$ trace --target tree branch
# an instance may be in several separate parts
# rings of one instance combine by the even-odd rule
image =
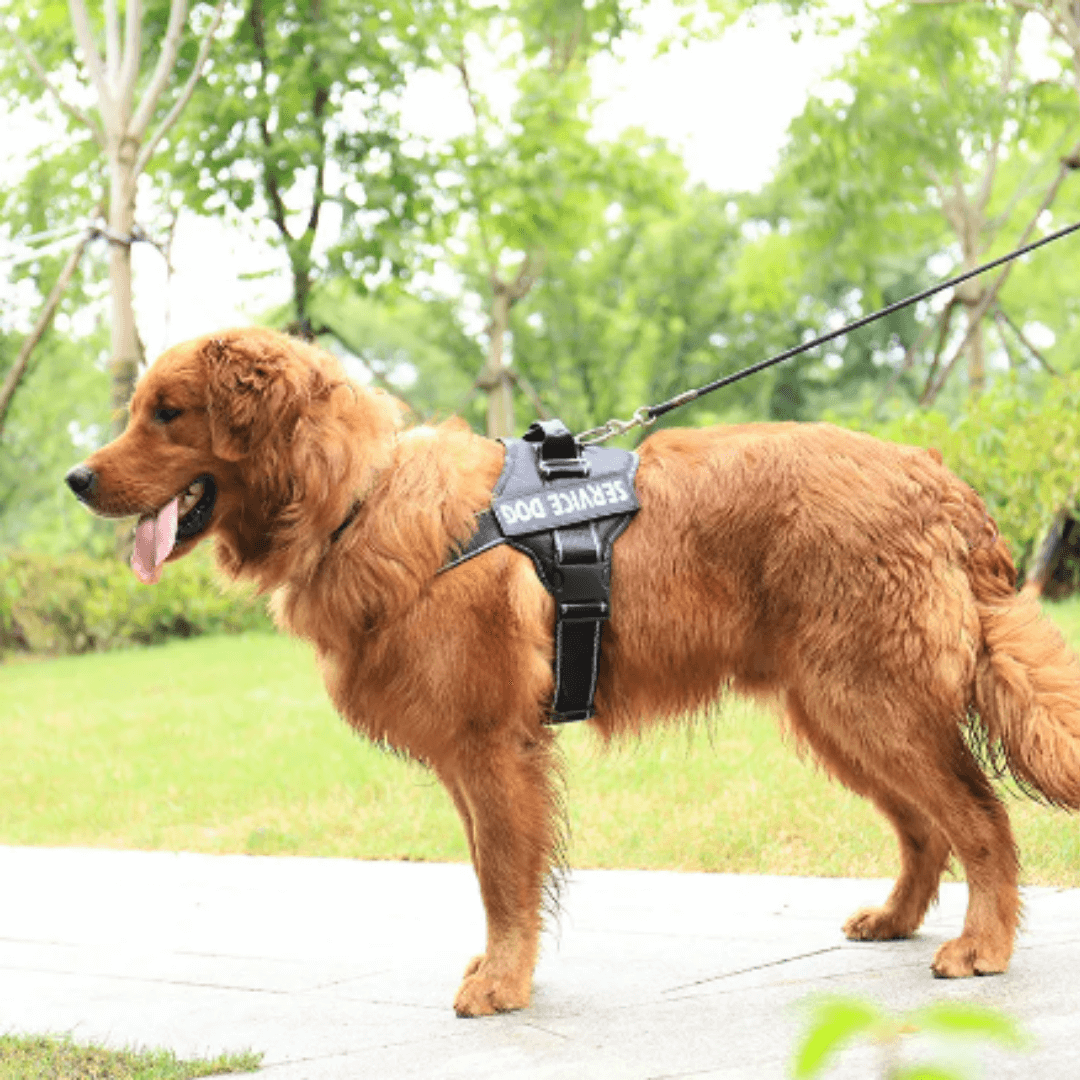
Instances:
[[[928,321],[921,329],[915,339],[906,351],[903,360],[894,371],[889,381],[879,395],[875,404],[876,411],[892,393],[900,379],[904,375],[913,367],[915,359],[935,326],[934,322]],[[937,317],[938,327],[949,308],[948,305]]]
[[[71,252],[34,326],[22,345],[11,369],[8,373],[0,390],[0,435],[3,428],[10,405],[18,386],[26,371],[31,354],[50,324],[64,292],[75,272],[89,242],[95,234],[95,230],[88,228],[83,233],[75,248]],[[96,213],[102,212],[100,204]]]
[[[1067,25],[1060,21],[1056,13],[1046,5],[1031,3],[1024,0],[1008,0],[1012,5],[1026,11],[1038,14],[1050,25],[1052,31],[1063,39],[1067,44],[1071,44]]]
[[[1017,364],[1005,330],[1006,329],[1000,309],[995,309],[994,316],[995,324],[1001,344],[1005,352],[1007,358],[1007,362],[1010,368],[1015,368]]]
[[[107,138],[115,124],[115,103],[93,37],[84,0],[69,0],[69,8],[73,26],[79,46],[83,54],[85,63],[92,82],[98,94],[99,108],[104,119]]]
[[[990,200],[998,163],[1001,144],[1006,120],[1004,113],[988,155],[988,161],[976,202],[981,221],[984,217]],[[1007,53],[1003,62],[999,90],[1004,98],[1012,81],[1017,54],[1019,37],[1023,15],[1014,18],[1010,33]]]
[[[478,146],[483,140],[482,128],[483,124],[481,112],[477,96],[473,88],[468,69],[465,48],[462,41],[456,66],[460,74],[474,121],[474,132]],[[474,189],[477,224],[482,250],[491,274],[496,275],[496,267],[491,244],[487,231],[484,213],[484,203],[486,192],[481,188]]]
[[[1007,224],[1020,202],[1027,198],[1034,178],[1056,157],[1060,165],[1070,159],[1061,156],[1060,146],[1077,131],[1075,123],[1061,133],[1040,159],[1030,165],[1021,182],[1017,184],[1007,203],[989,223],[991,233],[995,236],[1000,229]]]
[[[541,398],[529,380],[523,375],[511,367],[506,370],[512,382],[522,391],[532,404],[538,416],[542,419],[549,419],[553,416],[545,407]]]
[[[155,68],[138,108],[133,117],[129,129],[133,137],[140,141],[148,127],[159,100],[174,69],[188,11],[187,0],[172,0],[168,25]],[[211,29],[215,30],[223,5],[219,3]],[[159,128],[155,141],[165,133]],[[201,70],[201,64],[197,61],[195,71]],[[200,59],[205,60],[204,55],[200,51]],[[195,85],[189,77],[189,85]],[[136,176],[141,171],[137,167]],[[186,103],[186,97],[181,99]]]
[[[324,87],[319,86],[316,91],[313,102],[313,117],[319,121],[319,149],[317,157],[316,172],[311,209],[308,220],[307,231],[313,233],[317,232],[324,195],[326,156],[326,140],[325,127],[322,122],[326,105],[329,100],[329,91]]]
[[[989,288],[985,290],[979,302],[972,310],[965,336],[952,356],[942,369],[934,385],[928,383],[919,402],[924,405],[932,404],[942,389],[952,369],[974,336],[978,326],[1010,275],[1016,262],[1011,260],[1004,268]],[[1040,206],[1033,216],[1023,234],[1014,246],[1021,247],[1027,243],[1041,216],[1051,205],[1064,179],[1072,170],[1067,162],[1072,157],[1080,153],[1080,143],[1062,163],[1057,176],[1048,189]]]
[[[263,157],[263,175],[267,193],[271,207],[271,216],[286,244],[293,239],[287,228],[287,212],[269,153],[273,142],[266,115],[261,115],[257,118],[263,144],[267,152]],[[266,45],[264,19],[262,0],[252,0],[248,18],[259,58],[263,94],[268,98],[267,81],[270,71],[270,63]]]
[[[313,341],[318,336],[329,335],[335,338],[361,363],[371,376],[374,383],[406,404],[411,412],[418,418],[422,418],[422,414],[403,390],[389,381],[383,371],[364,356],[364,349],[351,340],[349,335],[323,320],[320,326],[310,326]]]
[[[196,61],[188,80],[178,97],[151,137],[144,145],[136,161],[135,172],[136,177],[146,168],[159,142],[171,128],[190,99],[201,75],[215,34],[224,11],[226,0],[219,0],[211,22],[202,39]],[[140,115],[148,99],[145,95],[140,108]]]
[[[118,97],[123,101],[129,103],[134,100],[134,95],[141,59],[141,35],[143,14],[142,7],[142,0],[126,0],[125,11],[125,34],[123,54],[118,83]]]
[[[115,84],[118,78],[121,60],[120,36],[118,18],[117,0],[105,0],[104,7],[105,35],[105,43],[106,53],[105,58],[106,76],[111,84]]]
[[[938,342],[932,362],[928,371],[926,381],[919,398],[919,403],[924,404],[931,387],[940,362],[941,355],[946,344],[953,314],[960,301],[958,297],[954,295],[949,301],[942,313],[941,320],[939,324],[939,335]]]
[[[48,75],[26,43],[15,33],[14,38],[18,47],[24,56],[34,73],[54,99],[60,108],[78,122],[87,127],[100,147],[104,149],[105,144],[103,131],[100,126],[91,116],[65,100],[49,79]]]
[[[534,252],[527,252],[520,265],[512,285],[507,286],[510,306],[515,304],[529,293],[540,273],[544,260]]]
[[[1026,349],[1043,367],[1048,373],[1056,377],[1060,374],[1045,358],[1041,353],[1030,341],[1021,328],[1017,326],[998,303],[995,307],[995,313],[999,320],[1003,320]]]

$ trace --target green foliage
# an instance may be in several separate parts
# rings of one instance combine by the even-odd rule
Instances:
[[[542,250],[549,259],[576,249],[581,237],[597,223],[607,202],[603,182],[609,175],[604,168],[601,151],[589,141],[591,86],[586,70],[576,63],[572,68],[554,71],[545,66],[526,66],[519,77],[517,93],[507,124],[500,123],[492,103],[481,103],[474,94],[478,123],[473,131],[453,141],[441,164],[443,171],[460,175],[453,188],[458,194],[457,215],[475,221],[478,265],[473,272],[485,278],[504,256]]]
[[[68,103],[85,104],[85,84],[78,86],[86,71],[81,67],[67,0],[10,0],[3,8],[8,32],[0,33],[0,96],[11,113],[43,121],[43,139],[27,153],[26,169],[19,180],[0,190],[0,239],[16,240],[55,230],[74,230],[87,221],[107,191],[106,158],[88,126],[60,108],[26,59],[20,40]],[[140,71],[143,85],[150,80],[158,59],[169,16],[170,0],[146,0],[143,6]],[[74,311],[87,305],[95,292],[83,284],[106,276],[107,247],[102,241],[84,254],[84,265],[70,287],[60,311]],[[181,41],[179,75],[163,94],[150,127],[151,131],[174,104],[198,49],[197,35],[188,31]],[[54,265],[65,257],[66,250],[17,265],[13,277],[34,279],[42,296],[48,291],[43,282],[55,277]],[[190,4],[189,26],[200,29],[208,25],[214,4],[210,1]],[[90,18],[101,55],[105,55],[101,6],[90,3]],[[154,232],[150,212],[154,192],[145,191],[151,198],[140,197],[140,225]],[[100,124],[92,109],[84,113]]]
[[[106,650],[127,645],[156,643],[172,636],[187,637],[199,634],[269,628],[263,602],[240,590],[223,591],[208,554],[200,551],[172,564],[156,587],[142,585],[128,567],[114,559],[95,559],[81,553],[53,556],[14,552],[0,559],[0,649],[18,647],[45,654],[76,653]]]
[[[828,999],[817,1004],[813,1013],[809,1029],[795,1056],[793,1071],[796,1077],[809,1077],[821,1071],[830,1059],[848,1043],[879,1025],[882,1018],[880,1011],[866,1002],[853,999]]]
[[[309,305],[313,323],[325,332],[325,345],[333,350],[341,346],[364,367],[376,382],[406,400],[419,420],[460,411],[483,359],[478,344],[467,336],[456,321],[452,303],[435,299],[422,301],[403,294],[385,294],[378,300],[358,294],[347,281],[335,280],[317,288]]]
[[[973,1039],[993,1043],[1010,1050],[1025,1050],[1031,1041],[1016,1023],[1000,1011],[978,1005],[952,1002],[942,1002],[895,1016],[860,998],[826,997],[812,1003],[808,1029],[795,1054],[792,1064],[792,1076],[802,1079],[821,1075],[838,1052],[860,1038],[880,1046],[883,1066],[880,1074],[884,1080],[963,1080],[965,1073],[953,1067],[931,1063],[901,1064],[899,1060],[900,1045],[906,1036],[924,1033],[949,1041]]]
[[[863,422],[864,428],[893,441],[939,449],[946,464],[982,496],[1010,547],[1016,564],[1023,569],[1053,518],[1062,507],[1076,505],[1080,495],[1080,375],[1067,378],[1008,379],[969,405],[967,411],[954,420],[941,411],[916,411],[884,423]]]
[[[78,342],[56,333],[48,335],[38,346],[10,410],[0,440],[0,551],[18,547],[56,554],[67,551],[89,550],[102,555],[112,548],[113,526],[92,517],[73,499],[63,480],[65,473],[99,443],[108,427],[108,380],[103,364],[95,364],[92,358],[103,353],[101,333],[96,332]],[[20,341],[0,338],[0,372],[13,360]]]
[[[512,312],[515,364],[527,376],[548,408],[577,430],[597,425],[614,416],[628,416],[641,404],[656,401],[761,357],[741,334],[732,299],[729,270],[738,250],[738,225],[727,216],[725,198],[702,189],[684,193],[685,175],[678,160],[663,148],[631,135],[604,149],[611,173],[609,218],[578,234],[576,251],[548,258],[543,279]],[[754,412],[763,384],[743,385],[723,403],[729,416],[741,407]],[[674,422],[685,424],[702,419],[700,411],[686,410]]]
[[[1015,78],[1002,85],[1002,71],[1019,16],[1010,8],[968,4],[952,6],[886,7],[873,12],[865,42],[849,56],[821,96],[813,96],[791,127],[791,138],[773,186],[794,203],[802,236],[819,252],[839,261],[852,285],[865,289],[870,304],[880,300],[879,281],[897,268],[896,259],[923,258],[954,240],[948,203],[951,188],[981,180],[990,154],[1003,132],[1009,133],[1010,157],[1018,159],[1025,172],[1035,163],[1039,175],[1027,175],[1025,197],[1041,189],[1056,170],[1058,162],[1039,158],[1075,119],[1076,103],[1066,84]],[[1006,208],[1018,192],[1006,186],[991,204],[991,213]]]
[[[401,250],[407,236],[419,223],[431,224],[430,211],[420,193],[420,179],[429,168],[415,140],[406,147],[398,125],[395,96],[403,86],[406,69],[422,55],[426,13],[410,4],[367,6],[339,0],[310,4],[286,0],[252,0],[218,49],[175,134],[170,173],[194,210],[252,224],[264,220],[271,228],[259,230],[285,249],[292,277],[294,317],[305,328],[310,320],[308,302],[314,283],[332,274],[351,281],[362,292],[375,272],[399,276],[405,271]],[[318,254],[315,245],[326,204],[333,204],[340,213],[341,234],[328,252]]]
[[[182,1060],[169,1050],[116,1050],[78,1044],[68,1037],[6,1035],[0,1035],[0,1080],[134,1080],[194,1080],[194,1078],[257,1071],[263,1056],[252,1052],[223,1054],[211,1059]]]
[[[954,269],[1006,252],[1029,223],[1059,168],[1059,155],[1075,141],[1076,95],[1063,68],[1060,79],[1030,77],[1012,55],[1021,17],[1012,5],[889,5],[866,12],[866,37],[792,123],[779,168],[765,191],[743,201],[744,211],[766,233],[748,244],[747,258],[753,266],[786,265],[787,289],[776,289],[772,319],[785,318],[796,341],[805,327],[832,327],[926,287]],[[799,390],[797,417],[814,416],[820,408],[855,411],[885,389],[917,401],[931,372],[942,301],[910,308],[826,348],[829,367],[809,359],[796,360],[791,380]],[[1080,265],[1080,245],[1067,241],[1016,266],[998,299],[1019,328],[1041,322],[1058,336],[1045,358],[1064,371],[1074,366],[1080,309],[1069,285]],[[989,318],[983,323],[990,376],[1006,363],[1024,370],[1037,361],[1015,336]],[[1054,203],[1055,225],[1075,219],[1080,209],[1080,191],[1067,180]],[[959,347],[967,321],[958,313],[943,341],[946,359]],[[962,408],[962,386],[940,400],[943,408]]]

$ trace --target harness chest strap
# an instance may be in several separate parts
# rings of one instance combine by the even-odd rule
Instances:
[[[555,690],[551,710],[553,723],[591,718],[598,673],[603,624],[610,616],[611,557],[613,545],[639,507],[633,485],[639,458],[633,452],[610,448],[582,447],[559,420],[533,423],[523,439],[503,439],[506,454],[503,471],[494,489],[491,509],[478,514],[476,531],[466,547],[450,556],[443,572],[503,542],[530,556],[540,581],[555,600],[554,657]]]

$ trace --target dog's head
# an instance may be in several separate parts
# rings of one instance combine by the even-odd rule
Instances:
[[[162,562],[182,556],[205,537],[216,533],[225,566],[234,572],[267,555],[276,543],[296,544],[302,532],[324,540],[388,460],[401,413],[401,405],[386,395],[360,390],[348,381],[335,358],[322,350],[273,331],[249,328],[198,339],[170,348],[145,372],[132,399],[126,432],[67,473],[66,481],[76,496],[94,512],[107,517],[139,516],[132,566],[144,581],[158,581]]]

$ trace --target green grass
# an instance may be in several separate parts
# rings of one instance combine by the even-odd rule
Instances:
[[[1080,649],[1080,594],[1066,600],[1055,603],[1047,603],[1043,605],[1043,610],[1060,628],[1074,648]]]
[[[251,1053],[224,1055],[208,1060],[181,1061],[169,1050],[109,1050],[98,1047],[78,1045],[66,1037],[2,1035],[0,1039],[0,1080],[181,1080],[240,1072],[255,1072],[258,1068],[262,1055]]]
[[[157,648],[0,666],[0,843],[464,861],[467,851],[451,802],[426,771],[367,745],[332,712],[306,645],[270,634],[176,642]],[[584,725],[568,726],[559,735],[566,752],[571,829],[570,861],[573,866],[631,867],[788,874],[891,876],[898,869],[892,834],[869,804],[845,791],[791,751],[772,717],[738,700],[728,700],[707,718],[604,751]],[[1028,882],[1080,885],[1080,822],[1073,816],[1010,797]],[[1080,644],[1079,599],[1046,608],[1075,644]]]

